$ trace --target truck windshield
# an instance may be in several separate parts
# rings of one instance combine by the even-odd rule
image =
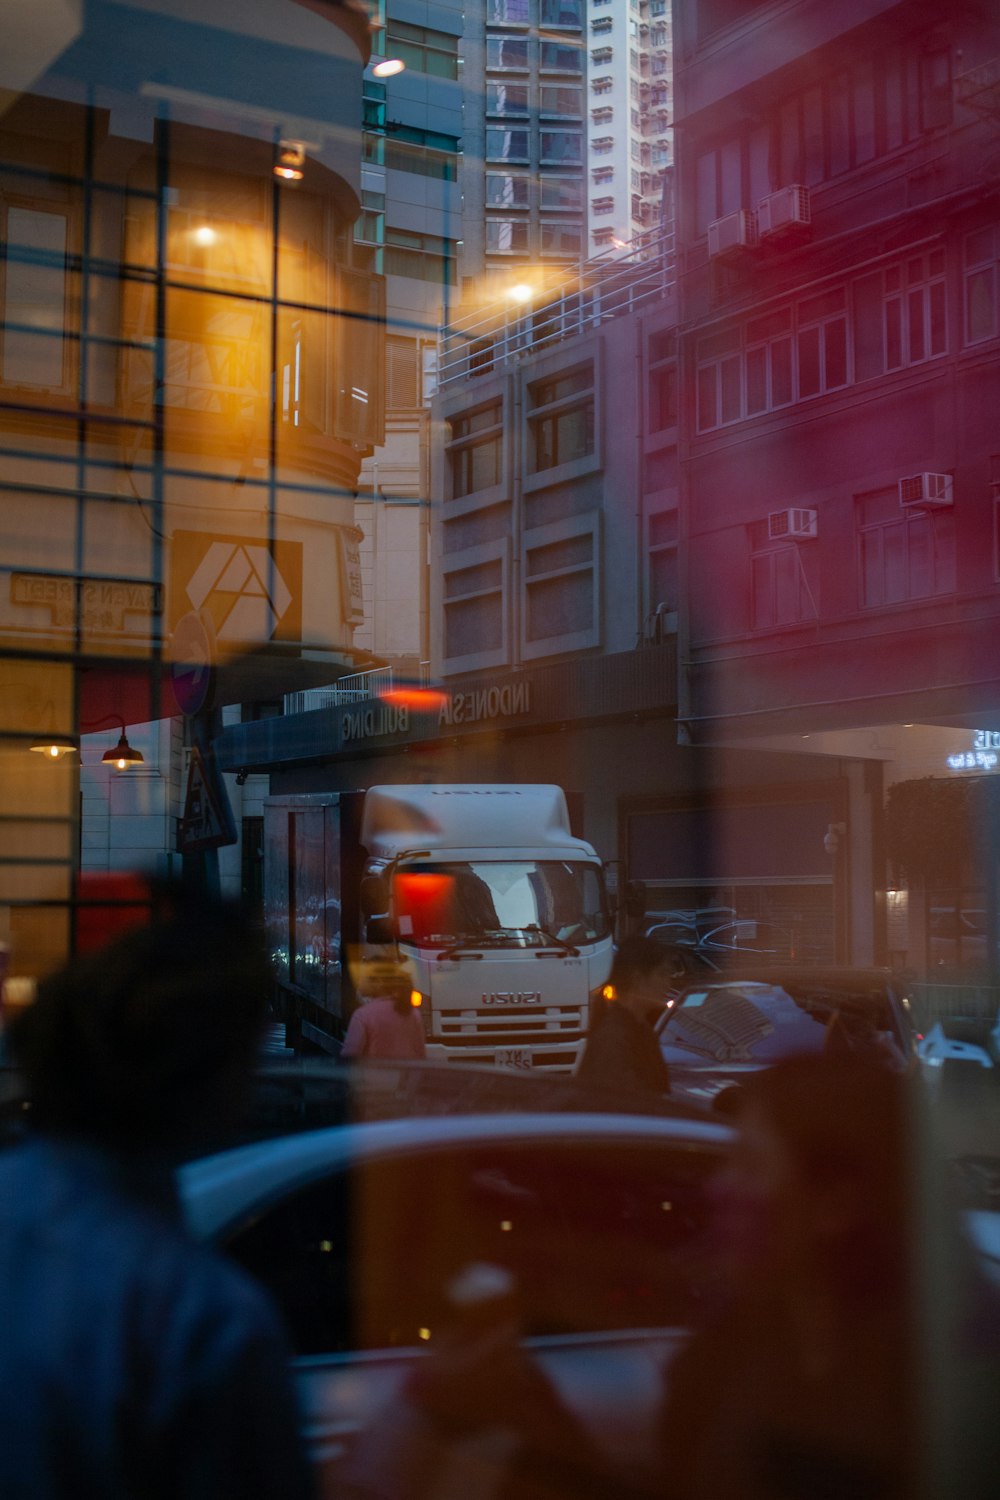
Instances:
[[[557,940],[561,944],[591,943],[609,936],[602,870],[594,863],[555,860],[412,864],[396,871],[394,885],[397,928],[401,940],[424,946],[446,946],[459,942],[502,947],[545,947]]]

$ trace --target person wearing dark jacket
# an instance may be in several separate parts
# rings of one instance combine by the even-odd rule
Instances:
[[[181,1221],[172,1165],[236,1116],[259,1040],[269,985],[264,946],[237,913],[200,895],[192,898],[161,895],[152,920],[41,983],[36,1000],[10,1026],[7,1040],[30,1088],[32,1128],[25,1139],[0,1153],[0,1490],[5,1500],[304,1500],[313,1493],[312,1478],[300,1440],[284,1330],[263,1289],[213,1250],[192,1240]]]
[[[669,1073],[653,1026],[674,986],[672,961],[659,944],[651,938],[638,936],[626,939],[616,951],[610,981],[610,994],[594,1021],[578,1071],[578,1079],[585,1084],[626,1093],[642,1092],[662,1095],[670,1091]]]

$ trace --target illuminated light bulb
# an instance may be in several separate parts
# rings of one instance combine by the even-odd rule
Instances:
[[[523,283],[518,283],[510,288],[509,295],[512,301],[523,304],[529,302],[532,298],[533,294],[533,290],[530,285]]]
[[[399,58],[387,58],[371,66],[372,77],[381,79],[396,76],[405,70],[406,64]]]
[[[209,246],[215,243],[218,237],[216,230],[211,225],[200,225],[193,232],[193,238],[196,243],[201,246]]]

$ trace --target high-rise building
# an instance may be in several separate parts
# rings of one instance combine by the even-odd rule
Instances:
[[[664,179],[672,160],[671,19],[667,0],[588,0],[587,63],[587,149],[588,255],[629,244],[659,225],[663,211]]]

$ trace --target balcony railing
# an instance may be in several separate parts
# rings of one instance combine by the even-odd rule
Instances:
[[[440,387],[487,373],[512,361],[667,296],[675,283],[674,233],[659,226],[632,239],[626,246],[615,247],[588,261],[557,287],[544,290],[531,304],[499,303],[441,331]]]

